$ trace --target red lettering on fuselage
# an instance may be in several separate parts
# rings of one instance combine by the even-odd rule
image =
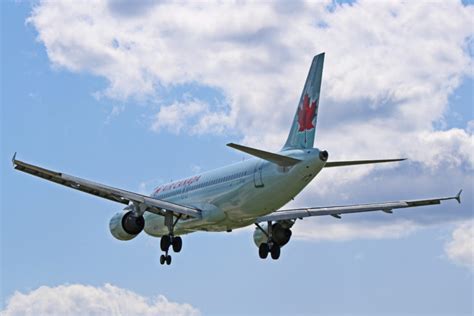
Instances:
[[[170,190],[172,190],[185,186],[190,185],[196,182],[200,179],[201,176],[194,176],[194,177],[183,180],[176,182],[160,186],[155,190],[154,194],[158,194],[158,193]]]

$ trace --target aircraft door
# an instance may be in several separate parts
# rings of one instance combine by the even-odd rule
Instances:
[[[258,161],[255,166],[254,171],[254,184],[256,188],[259,188],[264,186],[262,174],[262,171],[264,162],[262,161]]]

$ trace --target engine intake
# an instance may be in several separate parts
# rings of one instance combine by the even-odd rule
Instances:
[[[131,211],[126,212],[120,212],[114,215],[111,219],[109,225],[111,233],[116,239],[121,240],[130,240],[137,236],[144,228],[145,222],[143,216],[137,216]]]

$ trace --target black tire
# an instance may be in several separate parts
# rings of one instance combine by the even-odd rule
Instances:
[[[161,237],[160,246],[161,250],[165,252],[167,252],[171,244],[171,239],[169,235],[165,235]]]
[[[266,259],[268,255],[269,251],[269,248],[267,243],[261,243],[259,247],[259,257],[262,259]]]
[[[179,253],[181,251],[182,247],[182,241],[181,237],[177,236],[178,237],[174,237],[172,241],[172,246],[173,250],[175,253]]]
[[[271,255],[272,259],[276,260],[280,257],[281,249],[279,245],[275,244],[274,244],[271,249]]]
[[[165,255],[162,254],[160,257],[160,264],[163,265],[165,263],[166,259]]]
[[[166,257],[166,264],[169,265],[171,264],[172,259],[170,255],[169,255],[167,256]]]

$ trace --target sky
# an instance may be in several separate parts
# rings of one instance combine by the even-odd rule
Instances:
[[[1,1],[1,276],[0,309],[3,315],[71,314],[152,315],[473,315],[474,229],[473,225],[474,125],[474,5],[469,1],[409,2],[340,1],[302,2],[204,2],[176,3],[169,1]],[[253,227],[226,233],[196,233],[183,237],[183,252],[173,256],[172,266],[159,265],[159,240],[143,234],[125,243],[112,238],[107,222],[123,206],[14,171],[10,160],[16,151],[17,158],[55,170],[140,193],[149,193],[157,185],[248,158],[224,145],[231,141],[272,151],[280,149],[287,135],[312,57],[321,52],[326,52],[315,146],[328,151],[332,160],[408,157],[408,161],[391,165],[325,169],[288,207],[336,205],[455,195],[462,188],[462,205],[450,200],[441,205],[397,211],[390,215],[383,213],[346,215],[341,220],[320,217],[296,222],[292,239],[278,261],[260,260],[252,239]]]

